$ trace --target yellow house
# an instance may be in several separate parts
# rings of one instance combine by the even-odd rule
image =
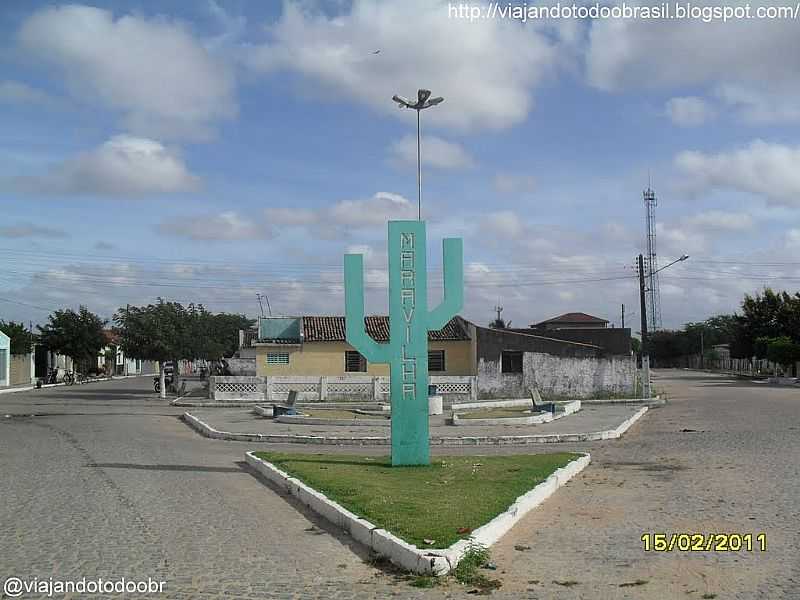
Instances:
[[[371,364],[345,341],[345,320],[343,316],[304,316],[297,317],[260,318],[258,340],[252,344],[256,350],[256,375],[261,376],[292,375],[297,376],[333,376],[354,375],[389,376],[388,364]],[[443,329],[429,332],[429,374],[435,376],[466,376],[475,374],[473,347],[466,322],[459,317],[454,317]],[[389,320],[387,316],[366,316],[365,321],[366,332],[378,342],[389,342]]]

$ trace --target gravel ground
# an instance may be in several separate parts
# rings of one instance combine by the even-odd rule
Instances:
[[[0,554],[0,578],[152,578],[167,581],[163,598],[418,598],[473,597],[457,585],[421,591],[364,562],[364,551],[252,475],[242,464],[242,456],[253,444],[205,439],[177,419],[183,411],[155,398],[147,378],[0,395],[0,526],[3,542]],[[445,448],[433,452],[475,454],[589,450],[594,460],[588,469],[527,517],[492,549],[499,570],[486,573],[503,581],[497,598],[703,598],[800,598],[799,510],[800,470],[800,393],[708,375],[660,371],[657,385],[668,392],[669,404],[651,411],[620,440],[528,448]],[[766,532],[769,545],[766,553],[644,553],[640,539],[644,532]],[[323,448],[327,452],[380,453],[386,449]],[[262,448],[298,450],[296,445],[258,445]]]

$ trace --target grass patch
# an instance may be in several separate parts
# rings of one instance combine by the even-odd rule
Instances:
[[[508,407],[506,408],[491,408],[480,410],[474,412],[458,413],[459,419],[478,419],[501,418],[520,418],[534,416],[529,408],[523,407]]]
[[[409,584],[413,587],[422,588],[433,588],[440,584],[438,577],[432,576],[416,576],[411,579]]]
[[[453,577],[461,584],[477,587],[484,591],[499,588],[501,584],[499,580],[491,579],[479,570],[489,562],[490,554],[488,549],[478,544],[473,544],[467,551],[457,565],[453,572]]]
[[[256,456],[270,462],[351,511],[408,542],[422,548],[447,548],[507,509],[519,497],[580,455],[572,453],[555,453],[531,455],[463,457],[434,457],[429,466],[392,467],[389,458],[385,457],[257,452]]]

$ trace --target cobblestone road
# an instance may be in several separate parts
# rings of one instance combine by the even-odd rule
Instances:
[[[422,591],[364,563],[363,551],[262,483],[242,466],[242,456],[251,444],[204,439],[177,419],[183,410],[169,407],[148,391],[148,378],[0,395],[0,578],[150,577],[167,581],[164,598],[416,598],[473,597],[457,586]],[[703,598],[799,598],[800,391],[768,388],[705,375],[665,372],[658,384],[669,393],[670,404],[651,411],[619,441],[526,449],[532,452],[578,449],[592,452],[593,465],[518,525],[492,550],[503,586],[495,598]],[[766,531],[770,549],[765,553],[709,554],[644,554],[639,537],[646,531]],[[447,449],[446,453],[520,452],[520,448]],[[324,451],[370,452],[366,450],[328,448]]]

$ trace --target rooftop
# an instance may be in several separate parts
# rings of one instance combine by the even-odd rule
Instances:
[[[303,316],[296,318],[302,322],[302,342],[330,342],[345,341],[345,316]],[[470,339],[465,325],[460,317],[453,317],[441,330],[429,331],[428,336],[429,341],[461,341]],[[364,322],[366,331],[376,342],[389,342],[389,317],[384,315],[376,316],[366,316]],[[280,336],[257,340],[263,343],[300,343],[300,339],[296,336]]]
[[[584,324],[606,324],[610,321],[581,312],[569,312],[532,325],[534,327],[547,324],[553,324],[566,323],[573,324],[577,323]]]

